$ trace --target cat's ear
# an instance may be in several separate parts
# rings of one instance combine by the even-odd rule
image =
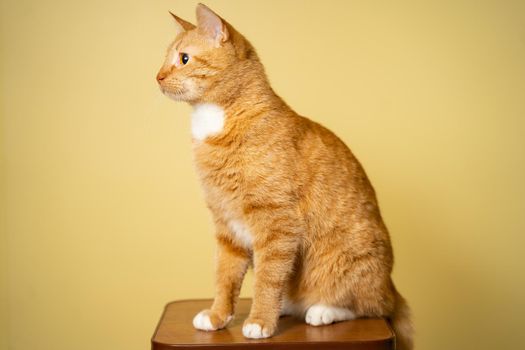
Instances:
[[[170,11],[171,16],[175,19],[175,23],[176,23],[178,33],[194,29],[196,26],[189,22],[188,22],[177,16]]]
[[[199,2],[196,9],[197,21],[197,27],[200,32],[205,35],[212,39],[218,44],[228,41],[229,35],[225,22],[215,13],[205,5]]]

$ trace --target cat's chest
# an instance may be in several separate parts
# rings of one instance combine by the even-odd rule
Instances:
[[[230,141],[231,129],[226,136],[224,134],[225,122],[225,112],[221,107],[214,104],[207,103],[196,105],[193,110],[191,122],[191,130],[193,138],[193,147],[194,159],[199,177],[205,188],[210,192],[219,193],[218,197],[222,197],[226,198],[231,197],[239,192],[246,166],[244,154],[244,148],[231,140]]]
[[[225,117],[225,112],[221,107],[215,104],[207,103],[195,105],[191,117],[191,130],[192,136],[196,142],[202,142],[207,138],[221,133],[224,129]]]
[[[214,142],[205,142],[209,138],[221,134],[224,128],[225,120],[225,113],[219,106],[211,104],[196,105],[192,114],[191,129],[193,140],[194,158],[198,174],[205,193],[205,197],[209,208],[219,217],[226,223],[233,240],[239,245],[248,249],[252,248],[253,236],[243,216],[243,183],[245,168],[242,149]]]

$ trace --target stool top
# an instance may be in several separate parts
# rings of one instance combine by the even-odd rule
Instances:
[[[240,299],[237,304],[237,310],[234,320],[223,330],[208,332],[194,329],[192,322],[193,317],[203,309],[210,308],[212,300],[207,300],[187,300],[171,302],[166,307],[152,338],[152,350],[209,349],[214,348],[224,350],[237,350],[249,348],[284,349],[288,350],[301,349],[340,349],[379,350],[394,349],[395,337],[387,321],[377,318],[359,319],[336,323],[331,325],[315,327],[308,325],[303,320],[288,316],[280,318],[277,332],[272,338],[252,340],[245,338],[242,334],[243,321],[248,315],[252,299]]]

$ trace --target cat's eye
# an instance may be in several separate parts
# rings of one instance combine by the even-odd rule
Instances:
[[[189,60],[189,55],[185,53],[181,53],[180,56],[180,60],[183,65],[187,64]]]

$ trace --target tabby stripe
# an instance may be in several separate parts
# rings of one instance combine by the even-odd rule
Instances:
[[[202,58],[195,56],[191,57],[197,62],[202,64],[205,65],[206,65],[206,67],[213,70],[218,71],[220,70],[220,67],[219,67],[212,65],[206,60]]]

